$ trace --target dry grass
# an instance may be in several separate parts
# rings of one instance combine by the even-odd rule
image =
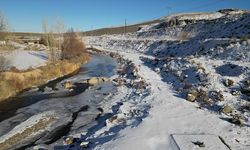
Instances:
[[[87,49],[86,48],[84,44],[81,40],[81,38],[77,33],[72,30],[64,34],[64,40],[62,44],[62,54],[61,52],[62,59],[70,59],[76,57],[82,56],[86,57],[83,59],[88,59]]]
[[[55,118],[51,117],[47,118],[44,118],[39,120],[37,123],[30,127],[25,129],[23,132],[19,133],[16,134],[4,141],[5,142],[0,143],[0,150],[4,150],[8,149],[17,144],[21,142],[32,135],[32,134],[37,133],[42,130],[43,130],[55,120]]]
[[[32,87],[33,86],[37,86],[42,85],[46,83],[50,80],[53,80],[59,77],[61,77],[78,71],[80,67],[80,63],[77,63],[69,61],[63,60],[65,61],[59,61],[55,63],[49,63],[45,66],[42,66],[36,69],[31,69],[24,71],[12,70],[0,73],[0,93],[1,93],[0,97],[0,101],[4,100],[16,95],[24,90]]]
[[[0,50],[15,50],[17,48],[12,45],[7,44],[5,45],[0,45]]]

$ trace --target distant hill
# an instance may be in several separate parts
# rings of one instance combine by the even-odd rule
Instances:
[[[123,34],[125,31],[125,26],[120,26],[118,27],[103,28],[84,32],[81,32],[83,36],[98,36],[106,34]],[[136,24],[130,25],[129,24],[126,28],[127,33],[129,33],[137,31],[141,26],[146,25],[152,24],[154,23],[158,23],[162,21],[159,19],[155,19],[157,20],[148,21]],[[37,33],[19,32],[13,32],[12,31],[11,36],[20,37],[18,38],[31,37],[40,37],[44,34],[42,33]]]
[[[103,28],[90,31],[83,32],[81,33],[85,36],[98,36],[106,34],[110,35],[111,34],[123,34],[125,31],[125,26],[118,26],[120,27],[117,27]],[[131,25],[128,25],[126,28],[127,33],[136,32],[140,27],[140,26],[153,24],[154,23],[158,23],[162,21],[159,19],[155,19],[157,20],[149,21],[145,22]]]

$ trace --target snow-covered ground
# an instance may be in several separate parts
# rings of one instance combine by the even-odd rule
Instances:
[[[249,56],[250,42],[247,37],[250,35],[250,13],[246,11],[229,12],[214,13],[216,16],[204,14],[206,16],[199,15],[193,18],[188,15],[184,23],[178,23],[178,20],[172,25],[167,18],[161,23],[144,27],[141,31],[124,35],[108,35],[84,38],[89,47],[94,47],[101,50],[117,52],[125,58],[133,62],[138,69],[138,74],[144,79],[151,89],[148,96],[144,98],[141,102],[126,108],[136,110],[138,105],[143,103],[150,107],[147,117],[136,127],[130,126],[118,131],[114,130],[115,136],[110,140],[94,147],[96,149],[177,149],[181,147],[184,149],[198,149],[205,146],[205,149],[250,149],[250,124],[249,120],[250,114],[250,105],[248,92],[250,68]],[[92,136],[97,136],[106,132],[105,128],[97,132]],[[128,106],[129,100],[123,100],[123,105]],[[185,18],[185,14],[180,17]],[[217,143],[212,146],[211,143]]]
[[[35,132],[33,136],[42,140],[30,139],[29,135],[25,139],[29,139],[30,149],[78,149],[83,148],[94,149],[121,150],[134,149],[156,150],[171,149],[175,150],[206,149],[210,150],[219,149],[233,149],[246,150],[250,149],[250,104],[249,100],[250,90],[250,51],[250,42],[248,38],[250,34],[250,13],[246,11],[223,11],[214,13],[190,14],[181,14],[163,18],[161,23],[149,25],[137,32],[124,35],[107,35],[92,37],[83,37],[87,46],[98,49],[102,52],[116,58],[118,62],[117,75],[113,75],[110,82],[88,88],[85,92],[71,97],[54,98],[46,97],[47,94],[66,94],[78,89],[63,89],[64,81],[59,82],[55,88],[47,87],[42,91],[34,89],[27,93],[38,93],[46,95],[41,101],[27,106],[18,110],[19,114],[0,123],[2,127],[0,142],[7,144],[13,135],[17,134],[18,127],[24,135],[28,131],[33,127],[48,114],[53,117],[51,124],[56,124],[52,129],[50,123],[39,131]],[[40,53],[21,52],[25,57],[36,56],[33,60],[37,63],[47,56]],[[77,87],[83,84],[82,78],[83,72],[67,80]],[[56,134],[58,130],[57,125],[61,128],[68,127],[61,136]],[[105,69],[105,60],[95,67]],[[85,105],[90,105],[90,109],[94,106],[94,111],[85,111]],[[60,126],[60,119],[65,118],[64,126]],[[14,125],[14,121],[25,122],[18,125]],[[30,63],[25,63],[20,66],[28,67]],[[15,144],[23,144],[21,140]],[[50,112],[55,109],[60,112]],[[21,58],[17,62],[23,62]],[[40,136],[40,132],[45,133]],[[59,136],[54,140],[54,136]]]
[[[23,70],[27,69],[31,67],[37,67],[43,65],[47,62],[48,58],[47,52],[45,51],[33,51],[23,50],[19,49],[21,50],[7,51],[1,51],[0,54],[10,61],[10,67],[15,67],[18,69]]]

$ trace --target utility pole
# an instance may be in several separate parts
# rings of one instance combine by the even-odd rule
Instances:
[[[127,19],[125,19],[125,21],[124,32],[126,35],[127,31]]]

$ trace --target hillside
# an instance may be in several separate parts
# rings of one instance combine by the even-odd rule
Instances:
[[[103,28],[82,32],[80,33],[84,36],[98,36],[108,34],[106,35],[117,34],[124,34],[125,30],[125,27],[123,26],[116,26],[118,27]],[[139,28],[145,25],[153,24],[154,23],[158,23],[162,21],[159,19],[155,19],[157,20],[149,21],[148,21],[140,23],[129,25],[126,26],[126,29],[127,33],[135,32],[138,31]],[[37,33],[19,32],[11,32],[10,35],[11,37],[20,38],[26,37],[33,38],[40,37],[44,34],[42,33]]]
[[[125,30],[125,26],[121,26],[117,27],[104,28],[88,31],[82,33],[83,36],[98,36],[103,35],[107,34],[105,35],[118,34],[124,34]],[[129,33],[138,31],[138,29],[142,26],[161,22],[161,20],[157,19],[156,20],[150,21],[145,22],[131,25],[127,25],[126,28],[127,33]]]
[[[123,35],[107,35],[92,37],[84,37],[89,46],[108,51],[118,52],[121,55],[135,64],[138,68],[140,76],[150,85],[150,96],[143,99],[143,102],[138,101],[132,102],[129,100],[123,101],[123,105],[129,105],[128,109],[138,111],[147,116],[139,126],[131,129],[127,128],[119,134],[119,138],[111,141],[103,145],[98,145],[97,149],[125,149],[129,145],[131,149],[173,149],[177,146],[169,141],[174,140],[178,146],[187,149],[194,149],[196,145],[188,144],[188,138],[200,141],[204,137],[203,142],[207,143],[207,149],[249,149],[250,104],[249,100],[250,84],[250,50],[250,12],[241,10],[227,9],[212,13],[204,13],[182,14],[174,15],[167,17],[163,17],[161,22],[145,26],[139,31]],[[223,139],[224,146],[218,143],[213,146],[208,144],[219,142],[215,140]],[[129,122],[133,122],[138,119],[131,117]],[[215,136],[208,139],[207,135]],[[118,124],[113,125],[119,129]],[[104,130],[100,129],[100,134]],[[149,111],[147,105],[151,108]],[[130,125],[126,124],[125,127]]]

